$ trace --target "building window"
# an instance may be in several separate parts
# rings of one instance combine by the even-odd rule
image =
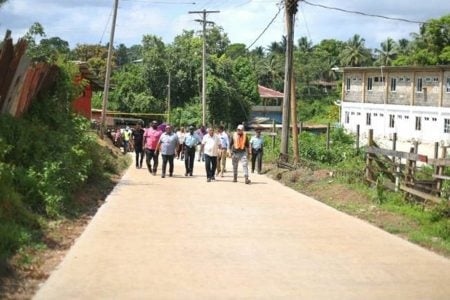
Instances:
[[[367,88],[368,91],[371,91],[372,89],[373,78],[372,77],[368,77]]]
[[[370,127],[371,123],[371,113],[366,113],[366,125],[369,125]]]
[[[393,114],[389,115],[389,126],[390,128],[394,128],[395,124],[395,115],[391,115]]]
[[[376,113],[374,113],[374,116],[377,117],[379,115]]]
[[[402,119],[402,115],[397,115],[398,120],[399,119]]]
[[[384,117],[384,114],[380,113],[380,117]]]
[[[421,129],[421,118],[420,116],[416,116],[415,119],[415,129],[416,131],[420,131]]]
[[[432,119],[433,122],[436,122],[437,120],[436,116],[435,118],[434,116]]]
[[[426,121],[429,121],[429,117],[424,117],[425,122]]]
[[[423,90],[422,82],[422,78],[417,78],[417,82],[416,89],[417,92],[422,92]]]
[[[433,80],[433,82],[438,83],[439,82],[439,78],[438,77],[434,77]]]
[[[358,117],[360,115],[362,114],[359,112],[357,112]]]
[[[450,133],[450,119],[445,118],[444,121],[444,133]]]
[[[345,112],[345,124],[349,124],[350,114],[349,112]]]
[[[391,82],[390,89],[393,93],[394,92],[396,91],[396,87],[397,79],[395,78],[391,78]]]
[[[346,91],[350,91],[351,83],[351,82],[350,78],[347,78],[346,83]]]
[[[447,77],[446,82],[446,92],[449,93],[450,93],[450,77]]]
[[[404,119],[409,119],[409,116],[406,115],[405,114]]]
[[[355,115],[355,112],[351,112],[351,115]]]

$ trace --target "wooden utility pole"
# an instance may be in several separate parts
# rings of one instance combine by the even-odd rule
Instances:
[[[294,163],[298,163],[300,158],[299,155],[299,143],[298,145],[299,139],[299,134],[297,124],[298,123],[297,118],[297,111],[296,90],[296,85],[294,68],[292,68],[291,87],[291,115],[292,135],[293,149]]]
[[[189,11],[189,14],[198,14],[198,13],[202,14],[203,19],[199,19],[195,20],[203,25],[202,35],[203,35],[202,58],[202,125],[206,127],[206,24],[210,24],[214,25],[214,22],[208,21],[206,19],[207,14],[210,13],[220,13],[220,11],[208,11],[204,9],[205,10],[199,11]]]
[[[106,119],[106,113],[109,94],[109,90],[111,70],[112,55],[115,30],[117,14],[119,0],[114,0],[113,15],[110,36],[108,51],[106,70],[104,89],[102,105],[101,125],[100,128],[100,136],[103,140],[104,134]]]
[[[294,22],[294,18],[297,11],[298,0],[286,0],[285,3],[286,23],[287,35],[286,56],[285,61],[285,72],[284,89],[283,108],[282,123],[281,146],[280,152],[282,159],[287,160],[288,156],[289,130],[289,117],[290,113],[291,91],[293,60],[293,44],[294,30],[293,26]]]
[[[168,82],[167,89],[168,87],[167,96],[167,120],[168,124],[170,124],[170,120],[171,106],[171,73],[169,70],[168,77]]]

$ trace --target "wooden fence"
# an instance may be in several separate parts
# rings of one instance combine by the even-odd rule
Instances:
[[[418,142],[414,143],[409,152],[398,151],[396,148],[397,138],[396,134],[393,135],[392,149],[384,149],[379,147],[373,139],[373,130],[371,129],[368,136],[368,146],[366,152],[366,163],[365,178],[368,182],[376,184],[383,184],[385,187],[395,191],[404,191],[407,196],[414,196],[425,200],[440,203],[444,200],[441,198],[443,182],[445,180],[450,180],[450,177],[444,175],[446,166],[450,166],[450,159],[447,158],[447,146],[439,146],[439,143],[435,143],[435,149],[433,158],[418,153]],[[418,163],[421,166],[433,166],[433,173],[430,178],[419,178],[418,173]],[[382,182],[378,181],[381,175],[383,178]],[[439,158],[439,149],[441,149],[441,154]]]

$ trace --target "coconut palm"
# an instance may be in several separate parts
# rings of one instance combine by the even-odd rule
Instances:
[[[384,42],[380,43],[381,49],[375,49],[375,53],[378,55],[377,62],[378,64],[384,66],[390,66],[397,56],[397,43],[391,38],[386,38],[388,39]]]
[[[351,39],[347,41],[341,54],[341,62],[346,66],[361,66],[371,60],[371,54],[369,49],[365,48],[365,39],[360,37],[357,33]]]

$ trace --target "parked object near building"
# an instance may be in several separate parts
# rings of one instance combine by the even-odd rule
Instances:
[[[397,132],[399,140],[409,141],[414,140],[425,143],[439,141],[450,143],[450,65],[444,66],[402,67],[354,67],[344,68],[341,107],[341,122],[348,131],[355,132],[358,124],[363,135],[370,129],[374,129],[374,135],[383,138],[392,138],[393,134]]]

